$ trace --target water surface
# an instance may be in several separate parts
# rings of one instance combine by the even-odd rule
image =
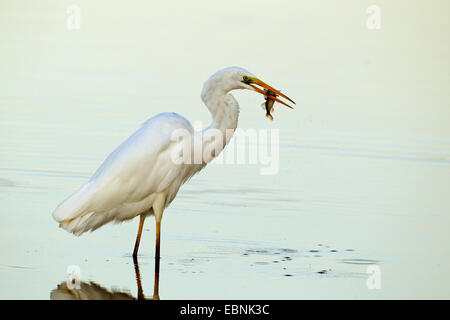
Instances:
[[[186,184],[163,216],[160,299],[305,299],[450,298],[450,235],[450,81],[448,1],[382,2],[382,29],[373,32],[365,27],[367,1],[325,1],[315,4],[228,1],[224,4],[172,2],[153,6],[142,0],[123,3],[77,1],[82,10],[81,30],[71,31],[66,28],[66,3],[58,1],[3,1],[0,7],[0,199],[0,299],[47,299],[67,278],[67,266],[79,265],[83,284],[99,289],[104,299],[118,291],[123,298],[137,298],[138,286],[131,254],[139,221],[107,226],[77,238],[58,228],[50,215],[55,206],[85,182],[111,151],[149,117],[165,111],[173,111],[207,125],[211,118],[199,98],[203,82],[218,68],[239,64],[286,93],[298,103],[295,111],[276,106],[274,123],[267,120],[259,106],[262,98],[248,91],[234,94],[241,104],[240,128],[280,129],[280,164],[278,175],[260,175],[260,165],[211,165]],[[139,259],[143,293],[150,299],[153,294],[154,220],[145,223]],[[381,270],[381,289],[368,289],[368,266],[375,265]],[[278,39],[272,47],[266,39]]]

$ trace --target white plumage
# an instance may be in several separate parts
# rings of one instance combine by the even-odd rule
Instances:
[[[187,177],[180,174],[185,168],[181,165],[174,165],[171,160],[170,150],[177,142],[171,141],[171,133],[177,129],[184,129],[193,132],[193,128],[186,119],[176,113],[162,113],[148,120],[132,135],[111,153],[89,181],[74,194],[58,206],[53,214],[56,221],[60,222],[61,226],[68,231],[78,235],[89,230],[94,230],[108,222],[113,221],[119,222],[133,218],[152,209],[151,208],[155,195],[168,189],[167,205],[172,201],[181,185]]]
[[[111,153],[87,183],[58,206],[53,213],[54,218],[62,228],[77,235],[94,230],[109,222],[121,222],[141,215],[141,224],[146,216],[154,214],[159,228],[164,208],[172,202],[182,184],[205,166],[211,159],[205,160],[200,163],[174,163],[173,154],[184,148],[189,148],[195,153],[197,148],[216,150],[220,152],[225,146],[231,136],[225,134],[227,130],[233,132],[237,126],[239,111],[238,103],[229,92],[235,89],[248,89],[263,93],[250,83],[254,83],[274,90],[242,68],[232,67],[221,70],[213,75],[204,85],[201,98],[212,114],[213,122],[209,127],[200,132],[195,132],[188,120],[175,113],[163,113],[149,119],[142,126]],[[213,130],[223,133],[224,140],[201,138]],[[184,130],[190,139],[174,139],[174,133],[178,130]],[[136,254],[140,236],[139,231],[135,249]],[[200,139],[201,144],[193,144],[194,139]],[[158,247],[159,245],[159,229],[157,230]]]

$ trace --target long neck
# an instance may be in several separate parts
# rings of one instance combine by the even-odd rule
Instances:
[[[228,143],[237,127],[239,114],[239,105],[233,96],[229,93],[225,91],[210,89],[206,85],[202,93],[202,100],[211,112],[212,118],[213,120],[210,126],[202,131],[203,139],[203,150],[214,150],[214,158],[218,155]],[[208,138],[210,137],[216,137],[214,138]]]
[[[239,110],[239,106],[233,95],[226,93],[222,95],[207,96],[203,101],[208,108],[211,113],[213,120],[209,128],[205,129],[206,130],[212,128],[217,129],[222,131],[229,130],[235,131],[238,123]]]

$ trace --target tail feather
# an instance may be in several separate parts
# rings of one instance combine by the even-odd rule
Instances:
[[[89,202],[90,195],[92,194],[91,189],[91,183],[89,182],[84,185],[76,192],[57,206],[53,213],[53,218],[58,222],[62,222],[67,220],[71,220],[89,211],[87,205]]]
[[[78,236],[85,232],[89,230],[87,227],[89,225],[88,223],[89,219],[93,216],[94,212],[90,212],[90,213],[71,219],[61,221],[59,225],[59,226],[67,231],[72,233]]]
[[[61,203],[53,212],[53,218],[58,222],[60,227],[76,235],[80,235],[85,232],[90,230],[94,230],[106,223],[105,219],[108,215],[95,214],[95,211],[89,208],[90,199],[92,194],[91,189],[91,183],[87,182],[83,187]]]
[[[151,208],[154,197],[153,195],[146,197],[139,201],[126,203],[102,205],[102,201],[106,201],[100,197],[96,197],[95,186],[88,183],[78,191],[60,204],[53,213],[53,218],[58,222],[60,227],[71,233],[78,235],[88,231],[93,231],[110,222],[121,222],[132,219],[141,213],[152,214]]]

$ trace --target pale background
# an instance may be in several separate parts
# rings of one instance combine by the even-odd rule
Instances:
[[[138,220],[120,225],[109,225],[77,238],[58,228],[50,216],[54,207],[89,178],[105,157],[147,118],[164,111],[174,111],[207,124],[211,118],[199,97],[203,82],[219,68],[240,65],[293,98],[298,103],[295,111],[276,106],[274,123],[265,118],[260,96],[250,92],[236,92],[241,107],[240,128],[278,128],[280,132],[280,173],[261,177],[258,165],[210,166],[184,186],[163,219],[160,294],[162,299],[264,298],[269,299],[345,299],[450,298],[450,41],[450,2],[446,0],[422,1],[333,0],[321,1],[43,1],[0,0],[0,299],[48,299],[58,283],[65,281],[67,265],[80,265],[82,281],[93,281],[108,289],[117,288],[137,294],[131,256]],[[153,283],[154,221],[148,220],[142,237],[140,263],[144,292],[152,295]],[[66,9],[71,3],[81,7],[81,30],[68,30]],[[374,263],[381,268],[381,290],[368,290],[366,268]],[[381,30],[368,30],[366,7],[374,4],[381,8]]]

